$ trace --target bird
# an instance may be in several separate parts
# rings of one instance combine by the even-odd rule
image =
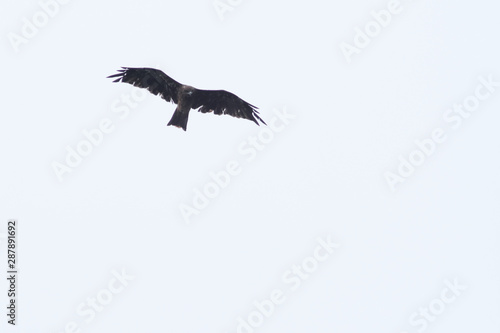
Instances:
[[[121,67],[116,74],[108,76],[107,78],[113,78],[115,82],[124,82],[140,88],[145,88],[152,94],[161,96],[165,101],[177,104],[177,106],[172,117],[167,126],[173,126],[181,128],[185,131],[187,130],[188,115],[191,109],[198,109],[199,112],[206,113],[212,112],[217,115],[226,114],[238,118],[242,118],[250,120],[260,126],[259,122],[265,125],[268,125],[260,117],[257,107],[247,102],[230,92],[223,90],[203,90],[187,85],[182,84],[173,79],[160,70],[153,68],[143,68]]]

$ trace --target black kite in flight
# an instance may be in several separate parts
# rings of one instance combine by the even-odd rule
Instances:
[[[108,76],[108,78],[117,78],[112,82],[125,82],[141,88],[146,88],[150,92],[161,97],[168,102],[172,101],[177,107],[171,119],[167,125],[172,125],[181,128],[186,131],[189,112],[192,108],[204,113],[213,112],[217,115],[226,114],[230,115],[234,117],[247,119],[253,121],[259,126],[259,121],[266,125],[266,124],[258,115],[257,107],[243,100],[237,96],[225,90],[203,90],[197,89],[191,86],[181,84],[170,77],[160,70],[149,68],[136,68],[122,67],[118,74]]]

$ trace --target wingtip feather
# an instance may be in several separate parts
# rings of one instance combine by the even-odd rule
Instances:
[[[119,74],[115,74],[107,76],[107,78],[111,78],[115,77],[122,76],[122,73],[117,73]]]

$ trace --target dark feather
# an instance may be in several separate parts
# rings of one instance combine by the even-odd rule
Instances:
[[[258,108],[255,106],[243,100],[237,96],[225,90],[201,90],[197,89],[194,94],[192,108],[204,113],[212,112],[217,115],[225,114],[233,116],[233,117],[242,118],[254,121],[259,126],[259,121],[266,125],[267,125],[259,116]]]
[[[118,77],[112,82],[125,82],[141,88],[145,88],[152,93],[156,95],[159,95],[168,102],[172,101],[177,104],[178,90],[181,84],[170,77],[160,70],[149,68],[134,68],[122,67],[122,70],[118,70],[118,74],[108,76],[108,78],[113,78]]]

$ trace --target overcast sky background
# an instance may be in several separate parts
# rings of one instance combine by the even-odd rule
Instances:
[[[234,9],[219,16],[211,0],[160,1],[68,1],[33,37],[14,47],[9,38],[22,32],[24,23],[42,10],[37,0],[0,2],[2,97],[0,128],[1,153],[0,268],[6,272],[5,237],[7,219],[18,218],[19,294],[18,325],[14,328],[6,324],[7,282],[0,279],[1,332],[142,332],[237,333],[238,317],[246,319],[255,310],[254,301],[267,300],[274,289],[283,290],[285,299],[255,332],[486,332],[500,329],[500,253],[499,158],[500,86],[455,128],[442,117],[448,109],[474,95],[482,77],[500,83],[499,6],[489,1],[401,1],[389,24],[348,62],[340,47],[343,42],[353,45],[357,27],[363,29],[374,17],[369,13],[387,8],[391,1],[233,1]],[[247,120],[191,112],[187,132],[167,125],[176,106],[150,94],[128,110],[121,98],[135,91],[129,84],[113,84],[107,77],[122,66],[159,68],[178,81],[202,89],[227,89],[260,108],[262,119],[279,127],[270,140],[269,132]],[[401,161],[417,149],[415,140],[429,139],[439,127],[446,138],[404,182],[396,184],[393,192],[385,177],[387,171],[396,174]],[[82,131],[95,129],[108,118],[113,128],[82,162],[59,180],[52,164],[66,164],[67,146],[73,149],[85,138]],[[202,191],[211,180],[210,173],[223,171],[229,163],[237,164],[239,173],[187,223],[180,210],[181,204],[193,206],[196,190]],[[314,254],[319,238],[330,238],[340,246],[294,290],[282,278],[290,268]],[[108,287],[117,271],[135,277],[92,318],[78,314],[77,309]],[[430,305],[443,312],[425,324],[410,323],[411,315]],[[450,303],[439,302],[447,280],[468,287]],[[249,159],[249,138],[260,136],[268,141]],[[291,114],[288,124],[276,117],[276,112]]]

